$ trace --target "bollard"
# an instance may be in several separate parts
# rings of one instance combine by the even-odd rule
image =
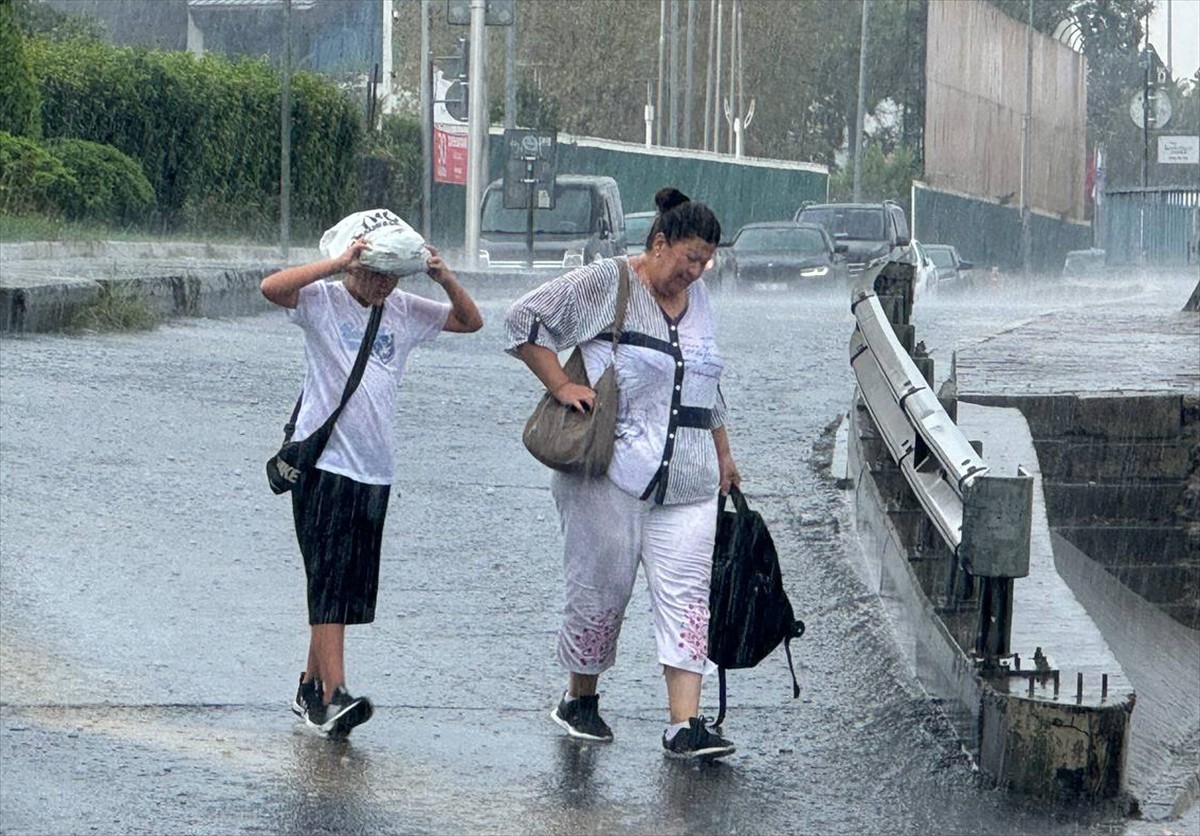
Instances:
[[[1059,694],[1059,671],[1054,669],[1053,674],[1053,689],[1054,699],[1058,700]]]
[[[1108,673],[1102,674],[1101,689],[1101,701],[1105,701],[1107,697],[1108,685]]]
[[[1013,660],[1014,668],[1017,672],[1021,670],[1021,662],[1020,657],[1018,653],[1013,653]]]
[[[1083,683],[1083,673],[1079,672],[1077,675],[1077,683],[1076,702],[1077,704],[1082,702]]]

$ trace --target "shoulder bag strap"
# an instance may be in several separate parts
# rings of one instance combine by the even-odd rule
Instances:
[[[612,329],[612,348],[615,355],[623,328],[630,292],[630,277],[627,257],[616,258],[619,272],[618,291],[616,303],[616,311]]]
[[[357,354],[355,364],[352,368],[340,402],[323,424],[313,433],[313,437],[323,437],[326,441],[331,433],[334,425],[344,407],[358,386],[365,369],[378,329],[382,317],[383,305],[373,306],[369,321]],[[321,442],[322,450],[325,442]]]

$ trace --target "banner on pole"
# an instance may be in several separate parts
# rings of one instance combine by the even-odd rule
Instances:
[[[456,116],[459,109],[454,106],[454,102],[448,102],[448,94],[457,81],[445,77],[440,69],[434,67],[434,84],[433,177],[435,182],[462,185],[466,185],[468,164],[468,134],[467,121]]]

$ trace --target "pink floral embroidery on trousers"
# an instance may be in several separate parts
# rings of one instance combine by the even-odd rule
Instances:
[[[707,658],[707,637],[710,615],[707,603],[703,601],[697,601],[688,605],[684,614],[684,620],[681,626],[679,646],[689,652],[693,661],[700,661]]]

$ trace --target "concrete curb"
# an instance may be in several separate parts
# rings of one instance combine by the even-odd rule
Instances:
[[[255,314],[273,307],[259,293],[261,278],[289,264],[300,264],[322,258],[316,248],[292,248],[286,263],[278,248],[178,242],[28,242],[0,244],[0,333],[48,332],[68,328],[79,310],[95,301],[107,289],[120,288],[147,300],[160,316],[229,316]],[[562,271],[534,270],[498,271],[455,271],[468,290],[503,288],[514,297]],[[415,292],[425,292],[420,286],[414,286]]]

